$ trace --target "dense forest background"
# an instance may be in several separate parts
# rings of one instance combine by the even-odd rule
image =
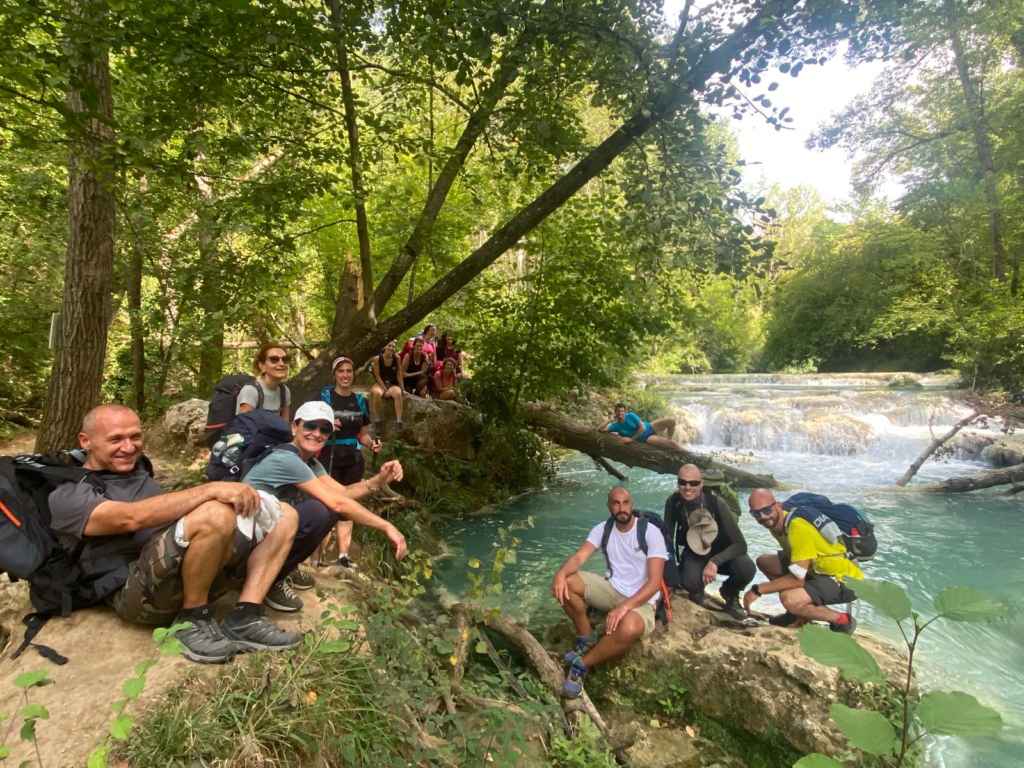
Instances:
[[[362,362],[388,339],[436,322],[473,355],[474,389],[513,404],[582,383],[609,383],[638,368],[668,372],[820,371],[958,368],[974,386],[1024,387],[1024,309],[1019,290],[1024,220],[1024,1],[943,0],[929,3],[750,0],[684,6],[681,17],[665,18],[660,1],[388,0],[130,3],[119,0],[0,0],[0,328],[0,419],[41,426],[42,448],[68,443],[85,407],[101,398],[132,403],[149,415],[190,394],[206,395],[223,372],[248,368],[253,341],[282,338],[299,349],[294,388],[305,393],[325,379],[324,361],[341,350]],[[810,189],[744,189],[732,121],[757,121],[763,131],[787,130],[791,105],[772,102],[778,82],[837,55],[886,64],[872,90],[815,132],[815,146],[847,148],[855,169],[855,203],[832,210]],[[893,203],[879,195],[883,183],[901,190]]]

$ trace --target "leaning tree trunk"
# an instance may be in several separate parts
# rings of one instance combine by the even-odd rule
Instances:
[[[928,459],[940,448],[964,428],[981,416],[976,410],[960,420],[941,436],[933,439],[929,445],[908,468],[897,482],[897,486],[906,486]]]
[[[915,487],[915,490],[937,493],[960,492],[966,492],[1020,482],[1024,482],[1024,464],[1019,464],[1001,469],[984,471],[974,475],[950,477],[940,482]]]
[[[624,443],[616,436],[599,430],[592,426],[577,422],[543,405],[530,403],[525,406],[526,424],[552,441],[564,447],[579,451],[592,457],[603,457],[631,466],[638,466],[663,474],[676,474],[682,465],[692,463],[705,470],[719,470],[728,482],[736,486],[750,488],[770,488],[778,486],[772,475],[758,475],[715,461],[712,457],[683,449],[678,451],[638,442]]]
[[[49,380],[43,418],[37,435],[36,451],[50,452],[74,445],[85,414],[98,403],[104,368],[108,330],[111,317],[115,215],[112,120],[113,112],[108,50],[102,41],[91,38],[85,31],[99,28],[106,11],[104,0],[83,0],[70,4],[67,51],[72,71],[66,101],[71,118],[68,193],[69,228],[65,264],[59,342]]]

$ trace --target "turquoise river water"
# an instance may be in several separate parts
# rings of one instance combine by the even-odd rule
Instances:
[[[865,569],[870,577],[894,581],[908,590],[916,610],[929,616],[933,597],[947,585],[968,585],[1007,599],[1017,606],[1011,620],[985,625],[938,622],[929,629],[919,649],[921,682],[927,689],[967,691],[1002,713],[1006,726],[999,739],[938,738],[928,744],[928,766],[1015,768],[1024,764],[1024,622],[1015,615],[1024,604],[1024,493],[1010,498],[996,489],[972,494],[928,495],[896,490],[892,485],[929,440],[929,424],[937,432],[966,412],[946,388],[951,383],[939,377],[924,380],[924,390],[889,390],[882,379],[852,375],[652,377],[645,382],[668,397],[680,422],[679,436],[699,451],[715,451],[753,471],[770,472],[789,487],[816,491],[861,506],[876,521],[880,552]],[[565,459],[549,487],[500,506],[495,515],[453,523],[446,533],[454,555],[441,566],[438,575],[447,588],[458,593],[465,587],[466,561],[472,556],[487,562],[498,528],[532,516],[535,526],[518,534],[522,540],[515,563],[507,568],[504,585],[508,612],[528,621],[558,620],[561,612],[549,593],[550,577],[561,562],[579,546],[591,526],[606,516],[605,497],[613,480],[584,456]],[[660,511],[667,496],[675,490],[674,478],[632,468],[627,482],[639,507]],[[915,483],[979,470],[984,465],[954,456],[926,464]],[[859,604],[856,615],[863,629],[899,642],[895,625]],[[774,549],[772,539],[746,515],[741,523],[753,555]],[[600,557],[594,556],[587,568],[601,569]]]

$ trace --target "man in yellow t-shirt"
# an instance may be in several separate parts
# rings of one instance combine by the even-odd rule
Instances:
[[[856,594],[845,583],[846,578],[863,579],[863,573],[853,560],[848,558],[845,545],[841,542],[831,543],[809,522],[788,512],[768,489],[756,489],[749,498],[750,514],[780,541],[787,540],[790,551],[758,557],[757,566],[770,580],[754,585],[744,596],[744,607],[748,610],[757,599],[765,594],[778,593],[787,613],[774,624],[798,626],[811,620],[826,621],[833,631],[852,633],[857,623],[849,613],[832,610],[829,605],[850,603],[856,599]]]

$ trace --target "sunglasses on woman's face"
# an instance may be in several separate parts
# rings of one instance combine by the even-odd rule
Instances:
[[[290,364],[290,355],[269,355],[266,357],[266,361],[272,364],[284,363],[286,365]]]
[[[702,484],[702,480],[693,480],[679,479],[676,484],[680,487],[698,487]]]
[[[329,436],[333,433],[334,429],[333,425],[326,422],[318,421],[316,422],[303,422],[302,429],[306,432],[318,432],[322,435]]]

